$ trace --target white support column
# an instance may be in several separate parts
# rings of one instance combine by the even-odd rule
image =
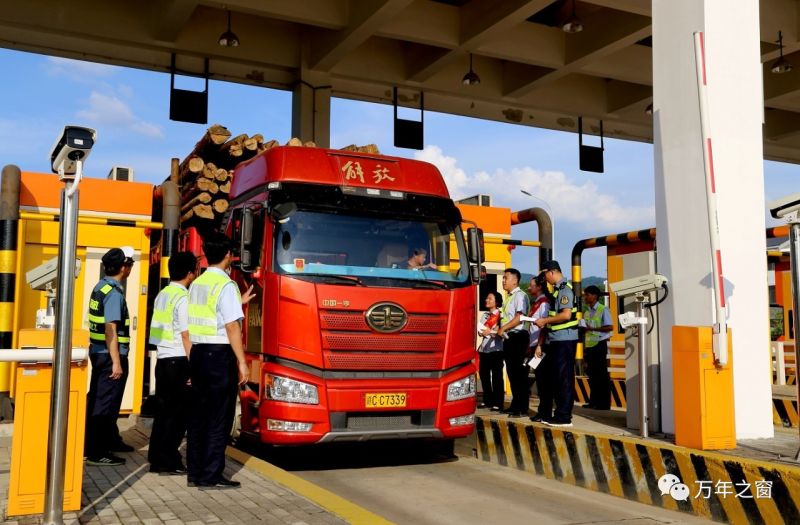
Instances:
[[[312,79],[316,81],[311,83],[310,79],[299,80],[293,91],[292,110],[292,136],[299,138],[304,142],[313,141],[317,146],[325,148],[330,147],[330,110],[331,88],[326,79]]]
[[[725,278],[732,343],[736,431],[738,439],[773,437],[771,395],[762,132],[763,100],[759,29],[759,0],[739,0],[733,10],[729,0],[653,0],[654,153],[655,157],[658,270],[670,279],[670,298],[659,306],[663,427],[665,432],[674,432],[671,330],[672,325],[711,326],[713,322],[713,298],[711,288],[711,259],[707,221],[693,38],[694,31],[704,31],[710,111],[710,130],[717,195],[723,274]]]

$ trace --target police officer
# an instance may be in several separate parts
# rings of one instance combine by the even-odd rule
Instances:
[[[191,252],[178,252],[169,259],[168,266],[171,281],[157,296],[154,302],[149,342],[157,347],[158,357],[155,370],[157,404],[149,443],[148,458],[151,472],[170,474],[185,474],[186,470],[178,449],[186,431],[187,419],[186,410],[189,405],[189,357],[191,346],[188,329],[188,286],[195,280],[197,269],[197,259]]]
[[[557,261],[547,261],[542,266],[542,272],[547,282],[554,287],[549,316],[535,321],[540,328],[548,327],[547,337],[546,360],[552,358],[547,369],[554,375],[552,384],[555,403],[555,410],[552,418],[544,418],[543,422],[551,426],[566,427],[572,426],[572,408],[574,401],[574,373],[575,357],[579,335],[578,331],[577,310],[571,284],[564,277]]]
[[[250,289],[242,299],[236,283],[227,274],[231,264],[230,240],[222,233],[215,233],[204,239],[203,248],[209,267],[190,285],[188,304],[189,334],[192,345],[190,365],[193,398],[187,437],[187,461],[189,486],[225,488],[238,487],[240,483],[223,477],[225,462],[225,451],[234,417],[237,388],[248,380],[249,372],[243,350],[241,321],[244,316],[242,304],[250,299]]]
[[[121,442],[116,424],[128,373],[128,355],[130,340],[130,321],[122,283],[131,274],[134,252],[132,247],[110,249],[101,259],[105,275],[94,288],[90,297],[89,307],[90,359],[92,367],[89,391],[87,398],[86,443],[85,450],[88,464],[100,466],[113,466],[125,464],[125,459],[115,456],[111,451],[133,451],[132,447]]]
[[[501,325],[497,332],[498,337],[505,337],[503,344],[503,353],[512,394],[512,400],[509,408],[505,411],[509,417],[521,417],[528,414],[529,400],[528,371],[523,362],[529,347],[530,336],[525,322],[521,321],[520,317],[529,313],[529,300],[527,294],[520,289],[519,282],[521,276],[519,271],[513,268],[507,268],[504,273],[502,279],[503,288],[508,294],[501,310]]]
[[[607,343],[613,329],[612,321],[609,311],[599,300],[601,293],[597,286],[592,285],[583,290],[584,301],[583,318],[580,323],[584,334],[584,357],[587,367],[587,373],[589,377],[590,399],[584,407],[601,410],[608,410],[610,406],[610,378],[607,363],[608,348]]]

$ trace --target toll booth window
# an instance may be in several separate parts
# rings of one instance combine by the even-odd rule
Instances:
[[[462,236],[456,235],[458,225],[449,225],[433,222],[367,217],[307,211],[298,211],[285,222],[276,224],[274,241],[275,251],[275,271],[287,274],[356,276],[403,280],[427,280],[447,282],[467,282],[469,276]]]
[[[769,309],[770,313],[770,333],[772,341],[776,341],[783,337],[785,332],[785,328],[784,311],[782,305],[771,304]]]

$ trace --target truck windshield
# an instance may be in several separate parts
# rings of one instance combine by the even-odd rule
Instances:
[[[311,211],[297,211],[286,222],[276,224],[274,263],[276,272],[300,276],[353,276],[361,279],[342,279],[341,283],[370,284],[371,278],[380,279],[382,284],[411,287],[433,282],[443,283],[445,287],[468,282],[469,274],[464,242],[459,226],[433,222],[353,216]]]

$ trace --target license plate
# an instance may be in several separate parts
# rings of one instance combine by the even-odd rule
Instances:
[[[365,396],[365,408],[382,408],[405,407],[407,404],[407,393],[367,393]]]

